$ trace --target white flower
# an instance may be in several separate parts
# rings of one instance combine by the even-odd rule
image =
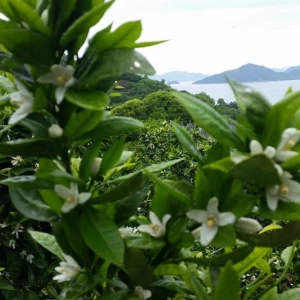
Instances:
[[[63,253],[64,254],[62,254],[65,261],[61,262],[60,261],[60,266],[55,268],[56,271],[60,274],[53,277],[53,280],[55,280],[59,282],[63,282],[68,281],[74,279],[81,270],[81,268],[74,259],[70,256]]]
[[[65,201],[62,207],[62,212],[67,213],[73,209],[79,204],[83,204],[84,203],[91,197],[91,193],[79,193],[78,189],[78,185],[75,183],[71,182],[70,185],[70,189],[62,185],[55,185],[55,191],[61,198],[65,199]]]
[[[219,227],[224,226],[235,223],[235,215],[230,212],[219,212],[218,209],[219,202],[217,198],[214,197],[209,200],[207,207],[207,210],[201,210],[197,209],[189,211],[187,214],[189,218],[199,223],[202,223],[202,226],[198,228],[193,231],[193,235],[200,234],[200,241],[203,246],[208,245],[214,238],[217,233]]]
[[[50,137],[56,139],[56,138],[60,138],[63,134],[63,130],[59,125],[55,124],[54,124],[48,128],[48,133]]]
[[[274,211],[277,209],[278,203],[279,200],[287,202],[294,202],[299,203],[300,201],[300,184],[292,179],[292,175],[289,172],[283,171],[281,177],[282,182],[281,185],[276,185],[269,187],[267,187],[266,191],[266,195],[267,203],[269,208]]]
[[[9,120],[8,124],[14,124],[18,122],[29,115],[29,114],[33,112],[34,98],[33,94],[29,92],[26,88],[20,81],[16,80],[15,79],[15,83],[18,90],[18,92],[13,93],[10,95],[10,99],[11,97],[10,103],[19,107],[12,115]]]
[[[277,149],[276,155],[275,157],[278,161],[283,162],[293,157],[298,155],[298,152],[290,150],[296,145],[300,138],[300,131],[295,128],[287,128],[287,130],[286,128],[282,134],[281,139],[281,140]]]
[[[268,146],[267,146],[265,150],[263,148],[261,144],[256,140],[251,140],[249,147],[250,149],[250,155],[253,156],[263,154],[265,154],[268,158],[273,159],[276,154],[276,150],[274,147]],[[234,163],[237,164],[238,164],[247,159],[248,159],[248,157],[244,155],[238,155],[231,158]]]
[[[20,254],[20,255],[22,258],[23,260],[27,255],[27,253],[24,249]]]
[[[135,291],[135,295],[141,300],[145,300],[151,297],[152,294],[150,290],[143,289],[141,286],[136,286]]]
[[[20,165],[24,163],[24,159],[20,156],[15,156],[17,157],[12,157],[11,164],[14,166]]]
[[[141,225],[137,227],[138,231],[147,233],[154,237],[158,237],[156,238],[162,237],[165,235],[166,231],[166,225],[169,220],[171,217],[171,215],[169,214],[164,215],[161,222],[157,216],[154,212],[150,211],[149,216],[149,218],[151,222],[151,224],[145,225]]]
[[[97,157],[93,159],[90,169],[90,174],[92,178],[96,177],[98,174],[99,173],[102,161],[102,158],[98,157]]]
[[[37,81],[41,83],[49,83],[57,86],[55,93],[55,96],[57,104],[59,104],[63,101],[64,95],[67,89],[75,83],[75,79],[73,76],[75,72],[74,66],[70,65],[53,65],[51,68],[51,72],[45,74],[40,77],[39,77]]]
[[[133,228],[129,227],[123,227],[119,228],[119,231],[122,238],[126,238],[126,236],[132,233],[133,233]]]
[[[13,247],[11,248],[15,249],[16,245],[15,239],[14,241],[13,239],[9,241],[9,247]]]
[[[17,224],[14,228],[14,229],[11,234],[14,235],[15,235],[16,238],[19,238],[19,233],[23,232],[24,228],[24,227],[19,224]]]
[[[252,234],[257,232],[261,230],[262,228],[261,224],[256,220],[254,219],[242,217],[243,218],[240,218],[236,221],[235,226],[236,230],[239,232],[247,234]]]
[[[34,255],[30,254],[29,254],[26,259],[28,261],[26,262],[32,263],[34,258]]]

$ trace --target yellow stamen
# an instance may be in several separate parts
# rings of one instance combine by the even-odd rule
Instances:
[[[282,194],[288,194],[289,193],[289,189],[287,185],[283,184],[280,186],[279,193]]]
[[[206,222],[206,223],[208,227],[212,227],[216,225],[217,223],[217,221],[215,217],[207,217]]]
[[[69,78],[67,76],[63,76],[61,75],[57,77],[56,80],[58,85],[63,85],[67,82]]]
[[[25,101],[23,99],[15,100],[11,99],[10,102],[12,105],[19,105],[17,106],[24,104]]]
[[[74,201],[76,197],[73,195],[69,195],[68,197],[67,195],[66,202],[70,203],[74,202]]]
[[[149,224],[148,227],[155,232],[159,230],[159,226],[156,224]]]
[[[287,151],[294,147],[296,145],[295,141],[291,140],[290,140],[281,148],[286,151]]]

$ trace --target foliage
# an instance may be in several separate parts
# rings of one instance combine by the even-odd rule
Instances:
[[[108,95],[121,74],[132,71],[151,76],[155,71],[148,61],[134,49],[155,44],[160,42],[136,43],[141,33],[140,21],[126,23],[113,31],[110,26],[98,32],[89,42],[82,56],[77,55],[91,27],[100,21],[113,2],[97,1],[49,1],[1,0],[0,10],[9,20],[0,22],[0,36],[4,47],[0,55],[0,69],[6,72],[2,76],[4,94],[0,102],[4,108],[1,112],[0,173],[1,270],[0,287],[1,299],[209,299],[217,300],[260,299],[292,299],[298,290],[286,291],[289,279],[298,284],[300,213],[299,152],[300,130],[298,121],[300,92],[290,93],[280,102],[273,106],[259,93],[235,82],[230,82],[242,113],[235,122],[217,111],[226,105],[221,99],[216,106],[208,96],[201,94],[196,97],[183,93],[160,91],[146,97],[142,104],[136,100],[130,105],[143,106],[152,119],[144,130],[141,121],[128,117],[112,116],[107,112]],[[145,199],[149,200],[149,219],[140,209]],[[181,124],[158,121],[160,117],[180,120]],[[127,140],[129,150],[125,150],[125,135],[132,131]],[[204,129],[210,136],[205,138],[199,128]],[[270,220],[263,227],[257,220]],[[154,109],[155,105],[164,107],[161,111]],[[175,145],[175,135],[181,146]],[[175,100],[181,105],[172,107]],[[133,112],[127,104],[127,113]],[[149,191],[150,182],[155,186]]]

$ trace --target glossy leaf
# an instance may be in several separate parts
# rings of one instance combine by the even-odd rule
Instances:
[[[254,90],[250,87],[231,80],[227,78],[228,82],[232,89],[235,96],[237,102],[242,111],[246,116],[249,122],[253,125],[256,130],[257,134],[261,134],[263,130],[265,122],[266,117],[271,108],[271,106],[267,99],[261,94]]]
[[[16,91],[16,89],[14,85],[7,77],[1,76],[0,77],[0,89],[5,92],[8,93],[12,93]]]
[[[26,189],[18,187],[14,187],[10,186],[9,189],[10,196],[13,203],[19,212],[25,216],[34,220],[41,221],[52,221],[56,219],[56,216],[50,209],[42,200],[37,190],[33,189]]]
[[[5,143],[0,143],[0,154],[3,155],[13,156],[32,157],[36,156],[39,157],[52,158],[56,158],[58,151],[57,145],[55,141],[48,139],[22,139],[9,141]]]
[[[92,130],[76,138],[76,140],[83,140],[87,139],[98,140],[121,134],[128,133],[128,132],[143,128],[143,123],[135,119],[126,117],[110,117],[103,120]]]
[[[260,209],[259,211],[261,215],[267,218],[278,220],[286,221],[299,220],[300,212],[300,206],[298,203],[288,202],[279,201],[277,209],[273,211],[268,208],[267,204],[263,203],[260,205]]]
[[[287,265],[289,260],[291,256],[292,254],[293,256],[293,248],[294,247],[290,246],[286,248],[282,251],[282,252],[280,256],[282,257],[280,258],[284,261],[285,265]]]
[[[2,277],[0,279],[0,290],[5,290],[10,291],[15,290],[13,286],[11,286],[9,282],[6,278]]]
[[[108,96],[104,93],[100,91],[82,91],[68,90],[65,94],[66,99],[71,103],[72,103],[77,106],[80,107],[91,110],[101,111],[105,110],[109,102]]]
[[[261,155],[256,155],[249,158],[235,166],[232,170],[231,173],[234,178],[241,180],[245,182],[249,182],[255,184],[264,185],[264,186],[280,184],[281,182],[277,169],[274,167],[274,163],[266,156],[263,154]]]
[[[101,4],[96,6],[92,9],[84,14],[73,23],[62,36],[60,40],[60,46],[65,47],[71,42],[75,39],[82,34],[83,34],[87,33],[92,26],[96,25],[103,16],[107,10],[113,3],[115,1],[109,1],[111,2],[103,3]]]
[[[226,119],[210,106],[202,101],[198,99],[183,93],[174,92],[173,94],[177,100],[183,107],[192,118],[197,125],[202,128],[218,141],[223,144],[243,150],[244,146],[242,140],[237,135],[231,127]]]
[[[195,159],[196,159],[199,164],[203,164],[204,163],[204,159],[202,155],[197,148],[197,146],[195,142],[186,129],[186,128],[175,123],[173,123],[173,129],[180,143],[185,150]]]
[[[100,173],[103,174],[104,174],[109,170],[115,166],[120,159],[123,151],[125,140],[126,139],[122,138],[114,143],[106,152],[103,157],[100,168]]]
[[[189,277],[189,282],[191,286],[192,290],[196,296],[197,299],[206,300],[210,299],[209,298],[207,291],[207,290],[200,281],[194,274],[191,274]]]
[[[81,219],[81,233],[86,243],[97,255],[106,260],[120,267],[123,263],[124,257],[124,244],[119,232],[118,228],[112,220],[108,218],[105,214],[95,209],[91,208],[86,208],[83,213]]]
[[[11,186],[28,188],[45,189],[52,189],[54,188],[54,184],[48,180],[36,178],[35,176],[25,175],[21,176],[10,177],[1,181],[0,180],[0,184]]]
[[[194,199],[194,203],[195,207],[201,209],[205,209],[210,198],[212,198],[212,191],[209,180],[204,172],[199,165],[196,175],[195,182]]]
[[[300,288],[295,288],[293,289],[287,290],[282,293],[283,294],[278,294],[276,300],[298,300],[299,298]]]
[[[131,236],[133,237],[127,237],[125,241],[128,248],[147,249],[160,249],[165,246],[165,242],[162,240],[158,239],[154,239],[150,237],[142,236],[135,237]]]
[[[13,23],[9,23],[0,19],[0,38],[4,46],[11,52],[15,54],[18,58],[22,59],[26,62],[31,64],[35,66],[46,65],[50,65],[54,64],[55,60],[54,54],[55,52],[53,40],[44,36],[22,28]]]
[[[177,276],[175,275],[182,276],[186,273],[187,269],[184,265],[170,264],[161,264],[154,269],[154,275],[161,276],[168,275],[172,276],[170,275]]]
[[[62,252],[62,251],[56,240],[54,236],[44,232],[33,231],[29,231],[30,234],[33,239],[42,246],[49,251],[55,255],[62,260],[63,259]]]
[[[225,267],[221,272],[220,276],[218,280],[216,288],[213,295],[213,300],[239,300],[240,298],[240,283],[238,274],[233,268],[231,263],[227,263]]]

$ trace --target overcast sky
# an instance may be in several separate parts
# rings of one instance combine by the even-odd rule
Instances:
[[[99,25],[99,29],[113,20],[116,27],[125,21],[141,19],[143,23],[143,33],[141,41],[160,40],[171,40],[167,43],[142,50],[156,69],[158,74],[174,70],[178,70],[211,74],[238,67],[249,62],[275,68],[300,64],[300,0],[116,0],[116,2]]]

